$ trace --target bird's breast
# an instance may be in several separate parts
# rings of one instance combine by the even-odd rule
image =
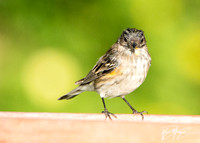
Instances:
[[[149,68],[150,66],[150,61],[151,59],[149,55],[146,54],[148,53],[141,53],[144,51],[138,51],[138,53],[135,53],[131,55],[125,56],[124,55],[120,57],[118,62],[120,63],[118,67],[117,68],[107,75],[103,77],[97,82],[97,86],[96,86],[99,93],[105,97],[111,97],[122,96],[128,94],[133,91],[141,85],[145,79]]]

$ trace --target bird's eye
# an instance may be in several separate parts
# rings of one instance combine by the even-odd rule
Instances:
[[[144,39],[141,39],[141,43],[143,43]]]

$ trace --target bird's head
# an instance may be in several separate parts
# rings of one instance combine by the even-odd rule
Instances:
[[[137,48],[141,48],[146,45],[146,40],[144,34],[145,33],[141,30],[138,30],[134,28],[127,28],[129,29],[125,29],[120,37],[119,36],[118,42],[121,46],[125,46],[132,49],[133,47],[133,49]]]

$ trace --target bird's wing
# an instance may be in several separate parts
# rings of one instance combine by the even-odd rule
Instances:
[[[88,74],[86,77],[76,82],[76,84],[78,84],[83,85],[91,82],[100,77],[102,77],[102,76],[111,72],[118,66],[118,64],[115,58],[114,59],[111,53],[113,52],[107,52],[106,54],[99,59],[97,63],[93,68]],[[110,54],[107,54],[108,53]]]

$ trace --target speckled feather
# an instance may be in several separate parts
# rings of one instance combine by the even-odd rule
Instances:
[[[101,57],[93,68],[86,77],[76,82],[76,84],[79,84],[79,87],[58,99],[70,99],[74,97],[84,91],[95,91],[100,94],[101,97],[113,97],[124,96],[129,93],[133,91],[141,85],[145,79],[149,68],[151,63],[151,58],[148,51],[146,44],[146,40],[144,36],[143,31],[135,29],[126,29],[118,39],[116,43],[112,45],[112,46],[106,53],[106,54]]]

